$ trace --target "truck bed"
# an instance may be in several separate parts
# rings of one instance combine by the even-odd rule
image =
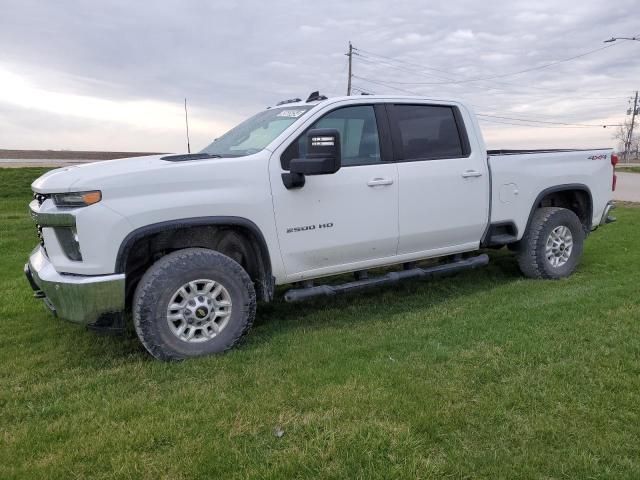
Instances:
[[[555,189],[560,190],[568,188],[582,189],[590,194],[592,206],[592,224],[596,226],[611,196],[613,169],[611,162],[612,149],[546,149],[524,150],[487,150],[491,177],[491,197],[490,224],[502,224],[513,225],[515,234],[519,240],[524,233],[532,208],[536,203],[537,198]]]

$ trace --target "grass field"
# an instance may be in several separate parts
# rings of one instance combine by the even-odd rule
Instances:
[[[588,239],[582,265],[572,278],[558,282],[525,280],[519,275],[513,258],[505,251],[492,252],[490,267],[430,283],[410,283],[396,288],[293,306],[279,302],[259,307],[257,323],[242,347],[222,356],[170,364],[150,360],[133,337],[104,337],[51,317],[31,295],[21,268],[35,241],[34,228],[26,214],[30,181],[42,171],[33,169],[0,170],[0,478],[120,478],[143,479],[240,478],[334,478],[639,479],[640,473],[640,208],[625,207],[615,211],[619,221],[596,232]]]
[[[618,165],[617,170],[621,172],[634,173],[640,173],[640,166],[619,166]]]
[[[28,159],[33,160],[44,159],[48,160],[55,159],[63,159],[72,160],[76,159],[85,160],[107,160],[111,159],[132,157],[148,155],[152,155],[155,153],[143,152],[117,152],[95,151],[48,150],[20,150],[0,149],[0,159]]]

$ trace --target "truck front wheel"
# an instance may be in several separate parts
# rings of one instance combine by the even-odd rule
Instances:
[[[247,273],[237,262],[218,252],[202,248],[189,248],[168,254],[152,265],[139,282],[135,293],[133,307],[134,325],[139,339],[150,354],[161,360],[180,360],[185,358],[220,353],[233,347],[250,328],[254,320],[256,308],[256,296],[253,284]]]
[[[584,238],[585,236],[582,224],[576,214],[568,209],[555,207],[544,207],[536,210],[529,226],[518,246],[517,257],[520,269],[525,276],[532,278],[559,279],[571,275],[576,268],[582,255]]]

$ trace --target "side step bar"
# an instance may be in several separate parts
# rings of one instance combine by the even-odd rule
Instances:
[[[337,285],[321,285],[289,290],[283,295],[286,302],[297,302],[319,296],[333,296],[338,294],[362,290],[364,289],[398,283],[403,280],[416,278],[429,279],[439,276],[456,273],[463,270],[472,269],[487,265],[490,259],[486,253],[481,255],[444,264],[424,268],[416,267],[405,270],[390,272],[384,275],[376,277],[363,279]]]

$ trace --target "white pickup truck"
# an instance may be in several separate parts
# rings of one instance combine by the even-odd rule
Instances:
[[[614,220],[610,215],[616,158],[610,150],[487,151],[473,111],[462,102],[403,96],[322,97],[315,92],[305,101],[289,100],[256,114],[195,154],[159,155],[102,162],[53,170],[33,182],[34,199],[29,206],[41,239],[24,268],[36,296],[60,317],[98,328],[122,328],[129,311],[141,342],[153,357],[168,360],[221,352],[233,347],[253,324],[257,301],[271,301],[277,285],[292,284],[283,296],[288,302],[392,283],[406,278],[429,277],[487,264],[487,254],[470,255],[483,248],[507,246],[514,251],[521,270],[527,277],[555,279],[571,275],[579,262],[585,237],[599,226]],[[353,281],[318,283],[318,279],[348,272],[354,273]],[[398,265],[399,269],[373,277],[367,274],[370,268]]]

